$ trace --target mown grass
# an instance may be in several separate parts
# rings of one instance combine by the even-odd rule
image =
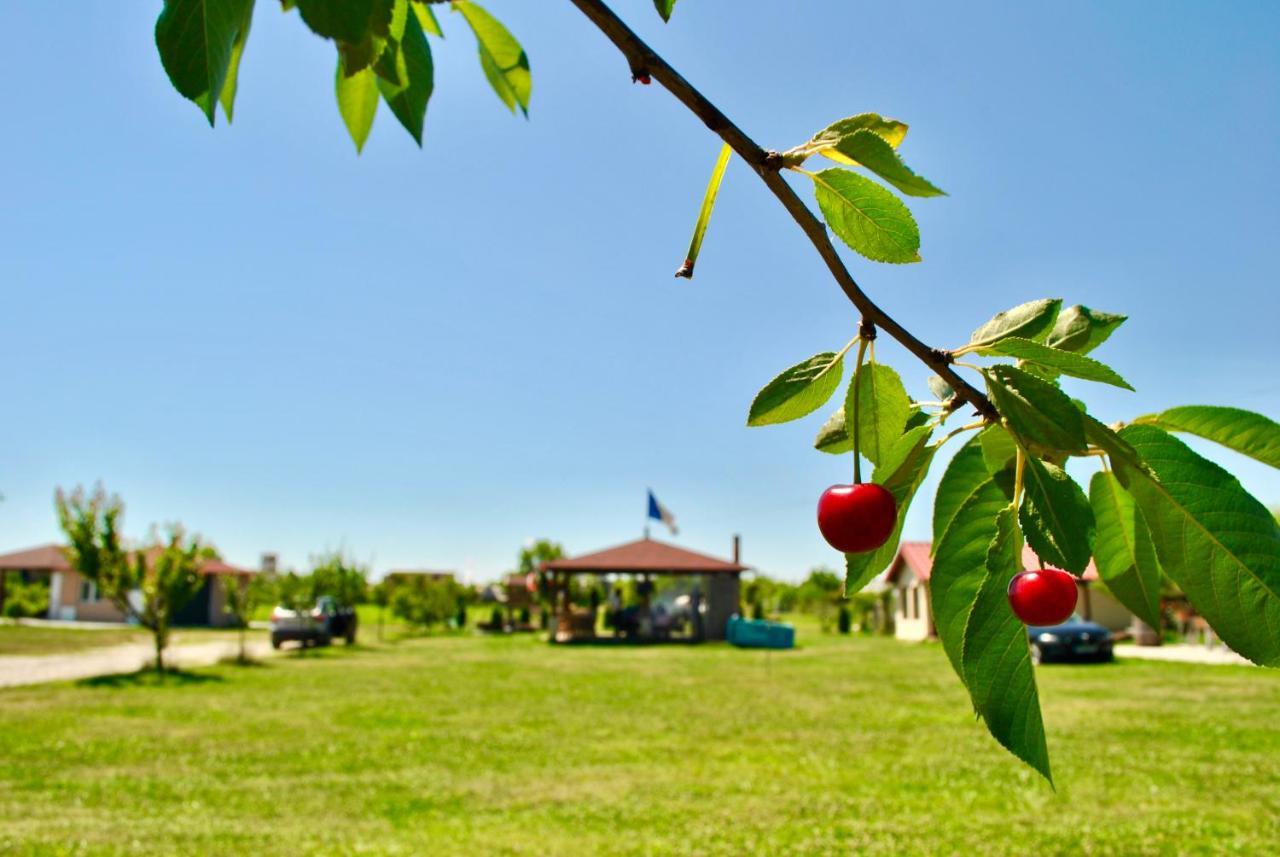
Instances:
[[[32,655],[55,654],[78,651],[91,648],[147,640],[146,632],[135,627],[123,626],[116,628],[85,628],[47,627],[5,623],[0,625],[0,656],[11,655]]]
[[[148,678],[0,690],[0,851],[8,853],[226,853],[554,854],[981,853],[1280,853],[1280,674],[1257,669],[1129,662],[1108,666],[1053,666],[1039,672],[1057,782],[1056,793],[987,738],[938,647],[879,639],[824,637],[805,627],[800,650],[772,654],[724,647],[552,648],[531,637],[444,636],[275,659],[258,668],[217,667],[160,681]]]

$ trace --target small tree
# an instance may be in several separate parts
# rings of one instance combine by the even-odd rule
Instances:
[[[198,592],[202,582],[198,569],[209,552],[197,536],[188,536],[179,524],[168,527],[167,541],[145,550],[129,551],[122,546],[120,528],[124,506],[118,495],[108,495],[99,484],[90,495],[79,487],[69,495],[58,489],[55,500],[60,525],[69,540],[68,559],[73,569],[90,581],[123,613],[151,632],[155,648],[157,671],[164,672],[163,651],[168,643],[172,616]]]
[[[456,617],[462,599],[459,586],[453,580],[432,580],[423,576],[397,584],[391,596],[391,609],[393,614],[403,619],[408,623],[427,629]]]
[[[273,588],[273,581],[263,575],[232,575],[224,578],[222,583],[225,594],[225,611],[234,617],[238,628],[238,654],[237,661],[242,664],[250,662],[246,650],[246,629],[256,609],[270,598]]]
[[[369,599],[368,568],[339,550],[313,557],[312,577],[314,584],[313,597],[330,596],[340,608],[354,610],[357,605]],[[354,643],[358,624],[353,624],[349,642]]]

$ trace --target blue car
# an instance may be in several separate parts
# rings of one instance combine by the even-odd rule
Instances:
[[[1042,627],[1028,627],[1033,663],[1062,662],[1110,662],[1114,659],[1112,639],[1109,630],[1098,624],[1086,621],[1075,615],[1060,625]]]

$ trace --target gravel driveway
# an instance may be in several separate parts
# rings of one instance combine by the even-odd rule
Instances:
[[[104,675],[136,672],[153,662],[154,652],[149,643],[130,643],[120,645],[60,654],[27,656],[0,656],[0,687],[4,687],[80,679]],[[166,665],[188,668],[213,664],[227,657],[234,657],[238,651],[236,640],[222,640],[170,646],[165,652]],[[245,649],[251,657],[262,658],[275,654],[267,642],[248,642]]]

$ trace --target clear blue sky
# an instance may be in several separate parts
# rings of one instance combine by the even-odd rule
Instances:
[[[130,533],[176,518],[213,540],[230,560],[250,564],[266,549],[299,566],[315,551],[343,545],[376,566],[451,567],[483,580],[507,569],[525,538],[548,535],[581,552],[639,536],[647,485],[680,519],[679,544],[723,554],[739,531],[746,561],[785,578],[840,559],[821,542],[812,514],[820,490],[848,478],[849,462],[810,450],[822,414],[791,426],[746,430],[745,411],[756,389],[789,363],[846,342],[857,320],[799,232],[741,162],[731,166],[693,283],[673,279],[718,143],[659,87],[632,86],[625,63],[567,2],[489,2],[528,48],[535,82],[529,122],[508,115],[486,85],[462,20],[444,13],[446,42],[433,42],[438,77],[421,152],[383,107],[363,157],[356,157],[332,102],[333,50],[271,2],[260,2],[242,72],[236,124],[213,129],[168,86],[151,34],[158,3],[84,2],[7,4],[6,121],[1,141],[0,286],[3,290],[0,550],[54,539],[53,488],[100,480],[126,498]],[[1226,403],[1280,416],[1276,353],[1280,164],[1280,7],[1274,3],[798,3],[788,8],[718,0],[684,0],[664,27],[647,0],[618,0],[617,10],[762,144],[784,149],[840,116],[872,109],[910,122],[904,157],[952,196],[911,202],[922,229],[924,263],[902,268],[848,260],[871,294],[929,343],[955,346],[997,309],[1048,295],[1133,316],[1100,351],[1139,391],[1091,390],[1095,412],[1109,421],[1180,403]],[[1214,451],[1264,503],[1280,503],[1280,479],[1261,465]],[[878,351],[922,398],[927,371],[886,340]],[[934,476],[908,522],[909,536],[924,539]]]

